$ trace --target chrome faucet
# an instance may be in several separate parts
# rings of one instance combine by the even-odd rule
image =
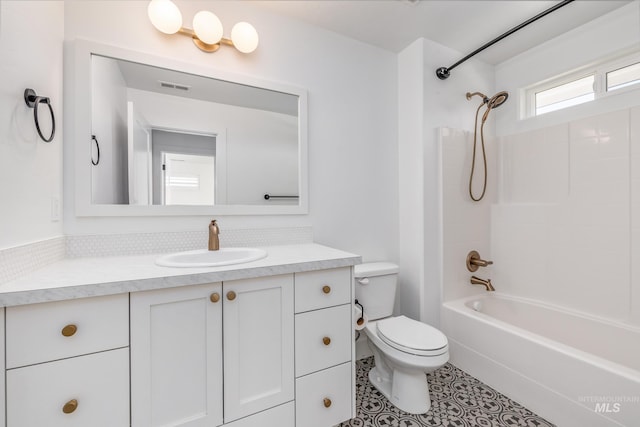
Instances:
[[[495,289],[492,285],[490,279],[485,280],[477,277],[478,276],[472,276],[469,282],[473,285],[481,285],[485,286],[487,292],[488,291],[495,291]]]
[[[212,220],[209,226],[209,232],[208,251],[216,251],[220,249],[219,240],[219,235],[220,231],[216,220]]]

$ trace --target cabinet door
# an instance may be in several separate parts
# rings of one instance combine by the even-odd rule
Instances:
[[[186,287],[135,293],[131,294],[131,383],[132,427],[184,426],[195,427],[205,426],[210,427],[222,424],[222,313],[221,283]]]
[[[285,275],[234,281],[224,283],[224,401],[225,423],[278,405],[293,400],[294,396],[294,322],[293,275]]]

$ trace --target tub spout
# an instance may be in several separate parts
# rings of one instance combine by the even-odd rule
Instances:
[[[490,278],[486,280],[476,277],[478,276],[472,276],[470,280],[470,283],[474,285],[481,285],[485,286],[486,290],[489,291],[493,291],[496,289],[492,286]]]

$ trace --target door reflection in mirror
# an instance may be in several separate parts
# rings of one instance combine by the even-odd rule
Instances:
[[[215,204],[216,169],[215,165],[216,157],[215,136],[209,135],[199,135],[157,130],[152,130],[152,148],[154,186],[153,203],[165,205],[211,205]]]

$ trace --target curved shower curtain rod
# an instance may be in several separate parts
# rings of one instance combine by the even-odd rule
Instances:
[[[444,80],[450,76],[450,71],[482,51],[512,34],[530,24],[564,6],[574,1],[575,0],[564,0],[522,23],[506,32],[482,46],[449,67],[441,67],[436,70],[436,74],[439,79]]]

